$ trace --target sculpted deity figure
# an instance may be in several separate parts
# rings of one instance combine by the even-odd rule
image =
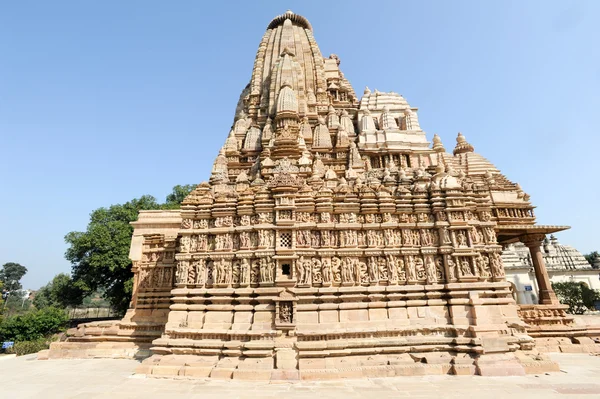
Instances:
[[[184,253],[188,253],[190,249],[190,237],[187,235],[185,235],[181,237],[180,242],[180,252]]]
[[[442,229],[442,240],[443,244],[451,244],[451,241],[448,229],[446,226],[443,226]]]
[[[351,258],[347,257],[344,257],[342,263],[341,267],[342,269],[342,282],[345,283],[352,283],[354,280],[352,271],[353,267]]]
[[[379,278],[382,280],[388,280],[389,275],[387,267],[387,262],[385,258],[380,256],[378,260],[377,258],[378,266]]]
[[[386,255],[387,268],[389,271],[389,279],[392,281],[397,281],[398,279],[398,274],[397,267],[395,259],[393,255]]]
[[[190,252],[196,252],[198,249],[198,237],[197,235],[193,235],[191,236],[190,237]]]
[[[176,278],[178,284],[187,284],[189,261],[183,260],[179,261]],[[144,280],[146,279],[140,278],[140,280]],[[141,269],[144,270],[146,269]]]
[[[368,270],[369,278],[371,282],[375,282],[379,280],[379,276],[378,269],[377,261],[375,257],[369,257],[367,266]]]
[[[305,238],[302,230],[298,230],[300,231],[296,231],[296,244],[298,247],[302,247],[306,246]]]
[[[406,280],[406,275],[405,264],[404,260],[402,256],[399,256],[396,261],[396,267],[398,275],[398,280],[402,281]]]
[[[455,280],[456,278],[456,269],[455,271],[456,266],[454,262],[450,256],[448,256],[446,260],[446,261],[448,268],[448,280]]]
[[[269,282],[268,277],[268,263],[266,258],[261,258],[260,261],[259,265],[260,271],[260,282],[262,283]]]
[[[411,281],[416,281],[417,279],[416,266],[414,260],[412,256],[408,256],[407,268],[408,276],[408,280]]]
[[[436,283],[437,281],[437,272],[436,265],[432,257],[428,256],[426,259],[426,264],[427,282],[430,283]]]
[[[463,259],[460,263],[461,267],[461,274],[464,276],[472,276],[472,273],[470,265],[468,260],[467,259]]]
[[[394,241],[394,237],[393,232],[391,229],[385,229],[384,232],[384,240],[386,245],[389,246],[393,245]]]
[[[436,257],[435,261],[436,273],[436,274],[438,281],[442,281],[444,278],[444,270],[443,259],[440,257]]]
[[[267,263],[267,281],[270,282],[274,282],[274,271],[275,265],[273,261],[271,260],[270,259]]]
[[[299,284],[303,284],[306,278],[305,261],[303,256],[300,256],[296,263],[297,273],[297,280]]]
[[[485,268],[485,264],[483,260],[483,255],[482,257],[480,253],[479,256],[474,259],[476,267],[477,273],[479,276],[484,277],[488,277],[488,274]]]
[[[402,240],[405,246],[412,246],[413,244],[413,237],[411,231],[406,229],[403,229],[402,232]]]
[[[206,260],[204,259],[199,260],[201,261],[196,262],[196,284],[200,285],[204,285],[205,281],[205,276]]]
[[[465,233],[461,230],[457,232],[457,237],[458,245],[459,247],[463,247],[467,246],[467,241]]]
[[[496,241],[496,235],[494,229],[491,227],[485,227],[485,234],[487,237],[489,243],[492,243]]]
[[[331,262],[329,258],[323,258],[322,261],[322,279],[323,283],[329,284],[332,280]]]
[[[431,234],[428,229],[422,229],[420,230],[421,236],[421,241],[424,246],[430,246],[432,245],[432,241]]]
[[[249,284],[250,272],[250,267],[248,259],[245,258],[241,260],[240,265],[240,277],[239,282],[241,285],[245,285]]]
[[[260,260],[256,259],[252,262],[250,280],[251,284],[257,284],[259,283],[260,269]]]
[[[359,261],[358,259],[354,259],[354,266],[357,271],[357,273],[359,277],[356,281],[364,284],[368,284],[369,280],[368,272],[368,268],[365,262]]]
[[[329,212],[325,212],[321,213],[321,222],[324,223],[330,223],[331,221],[331,216]]]
[[[342,263],[340,258],[338,257],[333,257],[331,260],[331,265],[333,277],[333,280],[337,283],[341,282],[342,278],[341,273],[341,267],[340,267]]]
[[[491,266],[492,272],[495,277],[503,277],[504,275],[504,270],[500,256],[496,253],[494,253],[489,255],[489,262]]]
[[[418,279],[425,279],[426,277],[426,272],[423,259],[419,256],[415,258],[415,267]]]
[[[316,258],[312,258],[313,282],[314,283],[321,283],[322,281],[322,276],[321,271],[322,263],[319,258],[314,257]]]
[[[303,263],[304,263],[304,279],[302,282],[302,284],[310,285],[312,281],[312,263],[311,259],[305,259]]]
[[[329,231],[321,231],[321,235],[322,247],[330,247],[331,243],[331,236]]]

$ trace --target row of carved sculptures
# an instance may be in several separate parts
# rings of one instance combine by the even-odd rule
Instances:
[[[402,255],[388,254],[376,256],[339,256],[326,257],[301,255],[298,259],[288,261],[287,271],[282,267],[279,272],[285,280],[291,279],[299,286],[326,285],[355,285],[398,284],[424,282],[433,283],[448,281],[460,281],[464,278],[500,278],[505,275],[501,259],[498,253],[481,253],[476,256],[441,255]],[[176,283],[202,286],[206,285],[237,286],[244,286],[274,283],[276,278],[276,263],[271,257],[266,256],[257,258],[227,259],[211,259],[179,260],[177,264]]]
[[[469,210],[463,211],[450,210],[448,211],[438,211],[435,215],[426,212],[406,213],[379,213],[357,214],[353,212],[335,213],[325,212],[315,213],[299,211],[293,211],[293,217],[285,220],[294,220],[298,222],[312,223],[425,223],[456,221],[476,221],[480,220],[486,222],[491,220],[491,213],[487,211],[478,212]],[[254,215],[228,216],[222,216],[209,219],[199,219],[183,218],[182,223],[182,229],[199,229],[244,226],[256,225],[273,223],[275,216],[274,212],[259,212]],[[294,204],[287,201],[284,205],[293,205]],[[278,199],[280,202],[287,197],[283,197]]]
[[[318,231],[306,230],[296,230],[294,240],[289,232],[280,232],[278,247],[316,248],[391,247],[410,247],[451,245],[457,248],[483,244],[495,244],[497,235],[492,227],[478,227],[472,226],[466,229],[449,229],[444,225],[441,229],[394,229],[372,230],[322,230]],[[179,244],[179,253],[191,253],[209,251],[232,251],[240,249],[265,248],[275,248],[275,230],[263,229],[255,231],[242,231],[238,233],[206,234],[198,234],[182,235]],[[290,235],[289,239],[281,239],[286,234]]]

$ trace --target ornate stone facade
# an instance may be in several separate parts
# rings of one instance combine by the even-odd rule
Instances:
[[[169,312],[162,336],[152,342],[152,356],[144,361],[138,371],[149,374],[246,378],[303,379],[434,373],[505,375],[557,368],[553,362],[527,357],[535,342],[528,336],[507,282],[501,256],[503,244],[523,238],[530,240],[565,227],[537,226],[529,196],[505,177],[459,133],[454,151],[449,154],[436,134],[431,145],[419,125],[417,111],[400,94],[366,90],[360,100],[340,69],[338,56],[322,57],[309,22],[301,16],[288,12],[273,19],[259,45],[251,79],[239,98],[232,127],[215,161],[209,181],[198,186],[182,203],[177,241],[148,235],[143,242],[150,259],[135,264],[136,288],[131,314],[136,315],[171,283]],[[174,250],[174,265],[165,261]]]

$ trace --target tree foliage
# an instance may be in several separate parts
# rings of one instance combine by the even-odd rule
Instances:
[[[174,186],[171,193],[167,195],[165,204],[161,207],[164,209],[177,209],[185,198],[197,185],[178,185]]]
[[[68,321],[68,317],[65,310],[49,307],[45,309],[30,311],[22,315],[17,315],[4,318],[0,323],[0,341],[32,341],[52,335],[65,329]]]
[[[27,268],[18,263],[10,262],[4,264],[0,270],[0,281],[3,282],[4,289],[9,292],[19,290],[22,288],[20,281],[27,272]]]
[[[64,255],[72,264],[72,282],[79,291],[76,303],[81,303],[84,297],[101,289],[115,311],[123,313],[127,308],[131,297],[133,282],[132,264],[129,258],[129,252],[133,230],[130,222],[137,221],[139,210],[168,209],[176,208],[196,185],[179,185],[174,187],[164,204],[158,203],[154,197],[146,195],[123,204],[113,205],[107,208],[100,208],[92,212],[90,216],[90,221],[85,232],[70,232],[64,237],[69,247]]]
[[[85,292],[80,286],[76,284],[68,274],[60,273],[53,278],[53,280],[46,285],[42,287],[37,291],[33,300],[33,305],[38,309],[42,309],[48,307],[54,307],[61,308],[72,307],[80,304]]]
[[[558,282],[552,283],[552,287],[559,299],[561,303],[569,306],[568,312],[572,314],[582,314],[589,310],[594,309],[594,302],[600,300],[600,291],[591,289],[585,283],[569,281],[570,282]]]
[[[600,257],[600,255],[598,251],[594,251],[592,252],[584,255],[585,258],[592,266],[596,258]]]

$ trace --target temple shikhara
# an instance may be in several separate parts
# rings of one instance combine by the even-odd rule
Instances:
[[[420,126],[418,110],[397,93],[367,89],[359,97],[341,70],[337,55],[322,56],[308,19],[289,11],[271,20],[258,46],[249,83],[240,94],[230,132],[223,132],[224,144],[216,156],[209,181],[199,184],[176,211],[143,211],[134,226],[131,255],[135,277],[131,308],[121,322],[81,325],[66,342],[53,345],[49,357],[106,356],[146,356],[137,372],[153,375],[259,379],[306,379],[423,374],[519,375],[528,372],[558,370],[557,365],[536,350],[536,340],[555,338],[569,344],[594,345],[587,330],[577,330],[552,291],[540,248],[546,235],[569,227],[537,225],[531,200],[519,185],[509,180],[459,132],[454,145],[447,147],[436,134],[430,140]],[[501,257],[504,245],[521,242],[528,248],[539,291],[539,304],[519,307],[513,297]]]

